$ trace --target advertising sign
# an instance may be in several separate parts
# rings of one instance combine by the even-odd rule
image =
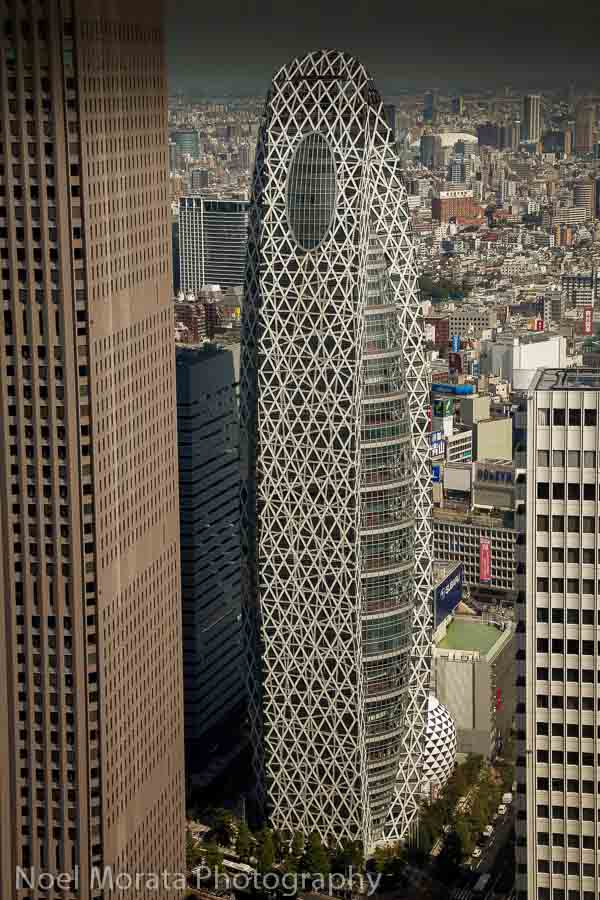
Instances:
[[[591,335],[593,328],[593,315],[592,306],[585,306],[583,312],[583,331],[584,335]]]
[[[432,465],[432,483],[440,483],[441,479],[441,469],[440,465]]]
[[[535,331],[538,332],[543,332],[544,330],[544,320],[539,318],[538,317],[535,321]]]
[[[462,593],[464,578],[464,567],[461,562],[442,582],[435,587],[434,594],[435,628],[450,614],[453,612],[462,599]]]
[[[433,416],[437,418],[443,418],[453,416],[453,400],[450,398],[438,398],[433,401]]]
[[[489,539],[485,538],[480,538],[479,559],[479,579],[481,584],[490,584],[491,580],[491,544]]]
[[[460,350],[460,336],[452,336],[452,351],[457,354]]]

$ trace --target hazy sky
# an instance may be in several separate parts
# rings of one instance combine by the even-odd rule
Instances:
[[[596,0],[386,0],[321,0],[301,0],[296,4],[272,0],[167,0],[167,44],[172,87],[201,92],[248,90],[264,94],[274,70],[294,56],[319,47],[338,47],[356,54],[367,65],[379,86],[390,94],[405,87],[509,84],[541,88],[574,81],[592,84],[600,82],[600,2]]]

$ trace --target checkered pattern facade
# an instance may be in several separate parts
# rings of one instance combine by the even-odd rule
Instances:
[[[429,793],[432,787],[443,787],[452,773],[456,762],[457,744],[456,726],[448,710],[435,696],[431,695],[429,701],[428,721],[423,763],[423,791]]]

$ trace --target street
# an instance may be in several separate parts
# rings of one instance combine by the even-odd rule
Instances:
[[[513,818],[513,809],[511,805],[505,815],[499,818],[493,823],[494,832],[489,841],[481,845],[482,856],[477,859],[471,858],[465,866],[463,875],[450,894],[451,900],[475,900],[481,898],[503,897],[509,894],[512,889],[512,884],[508,885],[505,892],[502,876],[507,874],[507,867],[504,855],[509,844],[514,823]],[[474,887],[480,877],[486,874],[490,874],[491,878],[484,894],[475,894]]]

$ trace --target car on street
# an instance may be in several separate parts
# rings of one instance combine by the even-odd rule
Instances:
[[[490,838],[494,832],[494,829],[492,825],[489,825],[484,828],[482,833],[485,838]]]
[[[475,847],[472,853],[472,858],[476,859],[480,858],[482,854],[482,849],[479,847]]]
[[[507,811],[507,805],[505,804],[501,804],[498,808],[498,815],[501,816],[505,815]]]

